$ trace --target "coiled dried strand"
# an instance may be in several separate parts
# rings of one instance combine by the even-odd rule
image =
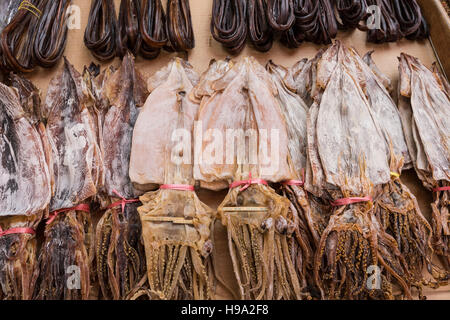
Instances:
[[[210,28],[211,28],[211,33],[214,39],[219,42],[232,54],[239,54],[245,46],[247,35],[246,13],[245,2],[242,0],[214,0],[213,3],[212,16]]]
[[[167,28],[168,44],[166,49],[170,51],[184,52],[194,48],[195,44],[194,34],[192,24],[189,0],[168,0],[167,5]]]
[[[366,17],[367,13],[367,4],[366,0],[336,0],[336,8],[337,14],[341,21],[337,23],[340,29],[353,29],[359,27],[360,22]]]
[[[140,25],[142,41],[140,52],[143,57],[147,59],[153,59],[157,57],[163,47],[167,44],[166,25],[166,17],[161,0],[142,0],[141,20]]]
[[[84,40],[86,46],[99,61],[107,61],[113,59],[117,54],[118,46],[122,44],[118,36],[118,23],[116,17],[115,9],[113,0],[93,0],[91,7],[87,26],[85,31]]]
[[[270,50],[273,44],[273,32],[269,24],[266,13],[267,11],[267,5],[265,0],[248,0],[247,10],[248,24],[248,32],[250,40],[254,46],[257,50],[262,52],[266,52]]]
[[[14,17],[1,33],[0,41],[2,56],[2,65],[5,70],[12,71],[17,73],[21,72],[25,73],[32,72],[36,64],[33,57],[33,49],[35,30],[39,22],[39,14],[33,11],[22,9],[17,11]],[[34,8],[36,8],[41,13],[44,6],[47,2],[47,0],[36,0],[31,2]]]
[[[376,26],[375,28],[366,26],[365,29],[367,29],[367,40],[374,43],[395,42],[402,38],[403,35],[398,21],[396,17],[393,9],[389,0],[367,0],[367,4],[370,6],[375,6],[379,8],[380,18],[380,27]],[[368,16],[367,23],[371,17],[372,16]]]
[[[121,58],[126,54],[127,47],[129,51],[135,55],[139,52],[141,45],[142,39],[140,31],[141,3],[139,0],[121,0],[118,23],[121,45],[118,49],[118,53]]]
[[[393,10],[398,21],[400,26],[401,31],[407,39],[413,40],[418,39],[422,39],[428,37],[429,33],[428,26],[422,14],[420,7],[415,0],[391,0]]]
[[[71,4],[71,0],[55,0],[46,2],[43,12],[38,24],[34,37],[34,58],[36,59],[36,63],[42,67],[47,68],[53,67],[59,61],[63,54],[66,46],[68,29],[67,22],[67,10]]]
[[[267,0],[267,7],[268,5],[267,15],[269,23],[273,29],[273,30],[282,32],[290,29],[293,25],[295,21],[294,8],[293,0]]]

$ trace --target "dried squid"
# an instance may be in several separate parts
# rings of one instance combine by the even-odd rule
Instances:
[[[194,167],[194,176],[204,187],[214,190],[230,188],[228,195],[219,207],[218,212],[223,224],[227,227],[228,233],[229,248],[242,299],[298,299],[302,297],[301,286],[290,254],[287,234],[292,235],[293,222],[289,221],[289,201],[269,187],[267,181],[279,182],[293,178],[287,146],[288,142],[285,123],[277,97],[277,88],[273,85],[271,77],[261,65],[253,58],[244,58],[237,62],[226,65],[228,69],[218,73],[214,72],[216,64],[210,66],[210,73],[205,74],[210,80],[199,84],[209,90],[194,89],[196,99],[201,101],[199,124],[196,130],[196,155],[201,154],[202,159],[196,159]]]
[[[139,204],[137,197],[142,193],[134,189],[129,177],[129,166],[133,128],[138,116],[138,107],[143,106],[147,93],[142,77],[135,68],[133,58],[129,52],[124,58],[120,69],[110,75],[104,84],[103,94],[108,102],[102,122],[102,143],[104,150],[105,185],[101,192],[111,199],[106,211],[97,225],[96,234],[96,242],[97,274],[104,299],[125,299],[138,284],[145,275],[145,268],[144,249],[141,239],[141,224],[137,208]]]
[[[2,163],[1,169],[0,200],[3,209],[0,221],[0,300],[24,300],[31,299],[33,291],[32,275],[36,267],[36,257],[37,253],[35,231],[47,209],[50,202],[51,192],[51,178],[48,166],[48,146],[40,118],[40,102],[38,90],[28,81],[12,74],[12,88],[0,83],[1,106],[2,110],[0,119],[2,130],[0,143]]]
[[[369,298],[384,299],[394,299],[394,291],[398,286],[405,297],[411,298],[410,272],[394,238],[386,232],[375,215],[374,201],[382,192],[381,187],[390,181],[389,153],[384,134],[373,114],[371,96],[367,97],[361,86],[363,75],[355,72],[353,52],[337,42],[323,54],[317,69],[317,83],[323,92],[313,107],[310,125],[315,143],[308,148],[312,170],[313,179],[320,178],[318,187],[322,190],[321,198],[328,200],[334,208],[330,214],[328,225],[321,235],[315,258],[314,276],[324,298],[333,299],[365,299]]]
[[[190,101],[187,96],[198,81],[198,77],[187,62],[177,58],[149,79],[148,87],[151,92],[139,116],[134,129],[130,168],[130,178],[139,189],[147,191],[160,186],[159,191],[149,192],[139,198],[143,204],[138,210],[141,218],[146,255],[148,280],[151,292],[157,297],[164,300],[177,299],[207,299],[212,297],[208,264],[210,254],[212,250],[212,243],[209,239],[213,212],[199,200],[194,190],[193,165],[193,154],[191,139],[198,110],[198,104]],[[150,127],[148,123],[155,124]],[[149,136],[153,137],[150,141]]]
[[[284,80],[288,74],[288,70],[269,61],[266,68],[271,75],[274,83],[277,88],[281,109],[285,119],[289,139],[288,143],[288,147],[295,174],[292,180],[283,182],[281,186],[281,194],[288,198],[291,202],[289,213],[289,219],[292,223],[293,233],[289,240],[289,249],[297,271],[298,277],[301,282],[302,288],[306,291],[306,287],[312,288],[315,283],[311,283],[312,277],[312,264],[314,252],[314,238],[310,232],[307,224],[311,214],[307,192],[303,189],[305,177],[304,174],[307,161],[307,118],[308,108],[301,98],[294,93],[287,86]]]
[[[416,172],[426,188],[433,191],[435,201],[431,204],[432,212],[433,244],[435,251],[441,258],[446,270],[450,272],[450,224],[449,206],[450,170],[450,146],[449,142],[450,122],[450,99],[447,89],[448,85],[437,70],[433,72],[426,68],[418,59],[402,53],[400,57],[399,72],[400,76],[399,89],[400,94],[399,101],[399,109],[401,113],[407,143]]]
[[[52,80],[48,90],[43,113],[47,119],[46,129],[51,149],[51,168],[54,176],[53,195],[50,205],[50,213],[45,230],[45,237],[39,257],[39,269],[34,273],[33,280],[35,284],[34,299],[88,299],[90,291],[91,266],[93,257],[93,231],[87,201],[96,194],[101,180],[103,165],[92,115],[87,107],[88,97],[84,89],[82,77],[66,59],[63,71]]]

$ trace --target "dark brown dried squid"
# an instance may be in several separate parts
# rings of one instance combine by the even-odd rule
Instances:
[[[417,4],[416,0],[391,0],[392,6],[394,10],[395,14],[400,25],[400,28],[405,37],[410,40],[421,39],[428,37],[429,33],[428,26],[421,12],[420,6]]]
[[[267,12],[267,4],[265,0],[248,0],[247,11],[248,27],[248,31],[249,37],[252,43],[258,51],[266,52],[271,49],[273,42],[273,32],[269,24],[268,19],[265,13]]]
[[[294,5],[293,0],[267,0],[267,8],[268,6],[267,15],[269,23],[274,30],[280,32],[289,30],[293,25],[295,21],[294,9]]]
[[[362,21],[367,14],[367,4],[366,0],[335,0],[337,13],[341,21],[339,24],[339,28],[344,29],[353,29],[359,27],[360,22]]]
[[[395,13],[390,0],[367,0],[368,6],[372,6],[373,8],[377,8],[374,13],[367,15],[366,25],[360,29],[367,30],[367,38],[368,42],[380,43],[387,42],[393,42],[397,41],[402,38],[403,34],[400,28],[400,25],[395,15]],[[378,21],[381,25],[375,25]],[[375,16],[379,14],[379,17]]]
[[[126,54],[127,47],[135,56],[139,52],[141,45],[142,39],[140,31],[141,3],[141,1],[137,0],[121,0],[119,14],[118,23],[121,45],[119,49],[118,53],[121,58]]]
[[[242,0],[214,0],[213,3],[211,24],[210,26],[212,35],[214,39],[222,44],[230,53],[237,54],[241,52],[245,46],[247,35],[246,12],[246,3]]]
[[[33,49],[35,30],[39,22],[39,12],[34,9],[26,10],[25,8],[17,11],[14,17],[9,24],[2,32],[1,37],[2,64],[4,69],[9,71],[22,72],[26,73],[34,70],[35,64],[33,57]],[[41,12],[48,0],[36,0],[31,3]],[[41,19],[46,17],[41,17]]]
[[[91,7],[87,26],[85,31],[84,40],[86,46],[98,60],[105,61],[111,60],[117,55],[118,47],[121,43],[119,38],[118,21],[117,23],[115,8],[113,0],[93,0]]]
[[[66,45],[68,28],[67,25],[67,10],[71,4],[71,0],[60,0],[56,1],[48,1],[45,5],[42,17],[39,20],[34,37],[34,57],[38,65],[47,68],[53,67],[59,61],[63,54]]]
[[[330,0],[320,0],[316,1],[310,0],[295,0],[293,4],[295,19],[295,23],[293,27],[282,35],[282,42],[289,47],[298,47],[303,40],[309,41],[318,44],[330,44],[332,39],[336,37],[338,28],[338,26],[333,7]]]
[[[166,18],[163,6],[160,0],[143,0],[142,2],[140,26],[142,41],[140,52],[142,56],[148,59],[152,59],[157,57],[163,47],[167,44],[166,25]]]
[[[194,34],[192,25],[190,8],[189,4],[189,0],[168,0],[167,5],[167,21],[166,30],[168,38],[168,44],[166,49],[170,51],[184,52],[194,48],[195,44]]]

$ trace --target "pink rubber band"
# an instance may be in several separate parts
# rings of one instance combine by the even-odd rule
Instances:
[[[338,199],[338,200],[331,202],[331,205],[334,206],[343,206],[356,203],[367,202],[373,201],[372,197],[368,196],[366,197],[355,197]]]

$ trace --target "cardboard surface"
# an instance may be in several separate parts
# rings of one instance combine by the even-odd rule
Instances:
[[[414,42],[405,40],[399,42],[379,45],[367,43],[365,33],[358,31],[351,32],[339,32],[339,38],[347,45],[354,46],[361,55],[370,50],[375,50],[373,57],[379,68],[396,82],[398,78],[398,62],[397,58],[402,51],[417,57],[428,67],[437,59],[429,41]],[[211,58],[222,59],[228,55],[212,37],[210,33],[210,23],[212,0],[190,0],[192,16],[197,47],[188,54],[188,59],[198,73],[205,71]],[[441,14],[445,12],[437,0],[421,0],[425,15],[430,23],[435,46],[439,48],[440,59],[448,75],[450,74],[450,60],[448,56],[450,32],[448,19],[446,15],[447,22]],[[69,30],[67,47],[65,53],[70,62],[81,72],[84,66],[95,60],[83,43],[84,29],[87,23],[91,1],[85,0],[73,0],[73,4],[79,6],[81,15],[81,30]],[[304,43],[299,49],[287,49],[277,41],[269,52],[263,54],[255,51],[249,43],[241,55],[254,55],[263,65],[270,59],[276,63],[286,66],[291,66],[300,59],[313,57],[320,47],[310,43]],[[221,267],[218,271],[222,278],[231,279],[227,282],[232,289],[236,288],[227,246],[225,230],[219,225],[216,230],[218,234],[215,240],[216,250]],[[430,215],[429,205],[432,198],[431,193],[424,189],[413,171],[407,171],[402,176],[404,181],[411,189],[419,200],[420,206],[426,217]],[[136,61],[138,68],[145,76],[149,76],[169,62],[174,55],[163,51],[156,60],[145,60],[139,56]],[[40,88],[44,99],[50,79],[61,70],[62,61],[59,66],[51,70],[40,69],[27,76]],[[216,193],[202,190],[199,195],[202,200],[215,209],[225,196],[225,192]],[[450,285],[435,291],[426,290],[427,299],[450,299]],[[218,289],[219,298],[232,298],[229,291],[219,284]],[[117,13],[119,8],[120,0],[115,0]],[[118,65],[117,59],[111,63]],[[102,64],[103,68],[109,64]]]

